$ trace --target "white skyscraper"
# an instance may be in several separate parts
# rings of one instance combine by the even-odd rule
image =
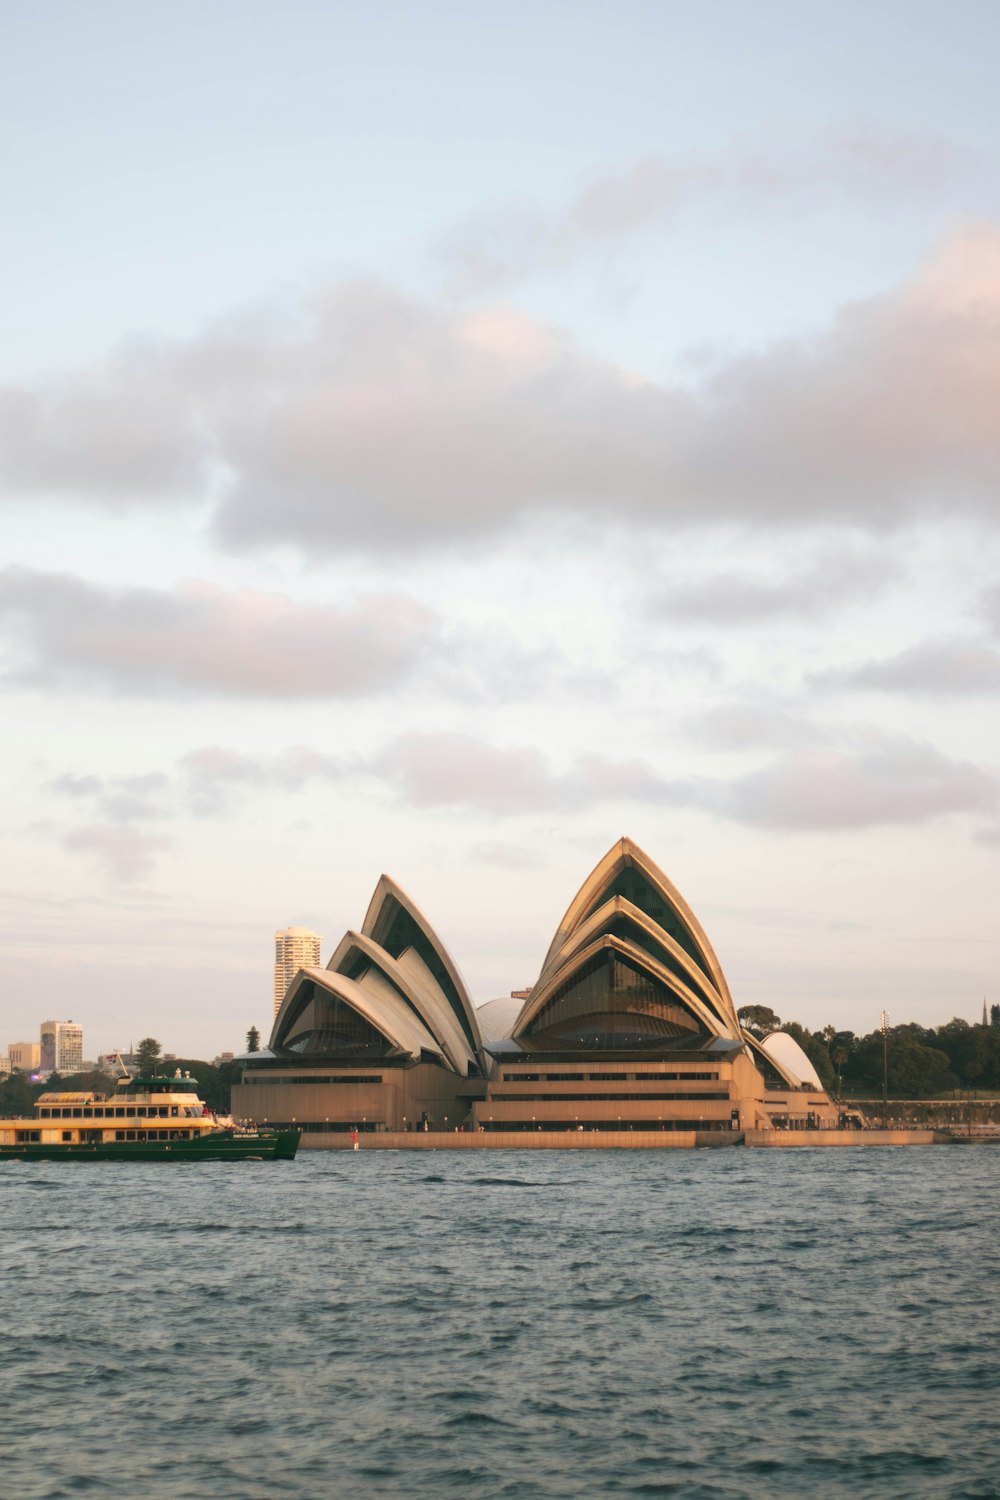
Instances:
[[[57,1071],[64,1074],[81,1072],[83,1059],[82,1026],[71,1021],[67,1022],[46,1021],[41,1024],[40,1047],[40,1064],[42,1072]]]
[[[293,927],[275,932],[274,996],[274,1014],[278,1013],[288,987],[299,968],[320,965],[320,951],[321,937],[314,932],[303,927]]]

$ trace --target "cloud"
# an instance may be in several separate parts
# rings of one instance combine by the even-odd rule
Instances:
[[[475,294],[504,288],[532,274],[565,267],[590,250],[607,247],[644,230],[668,228],[701,205],[725,204],[728,211],[778,202],[793,206],[827,198],[833,189],[875,208],[889,199],[923,197],[965,173],[973,163],[969,154],[948,140],[928,135],[889,136],[864,131],[855,135],[812,140],[795,149],[746,151],[717,157],[648,156],[621,171],[593,179],[568,202],[551,211],[526,204],[510,203],[475,215],[445,235],[438,249],[458,286]]]
[[[997,634],[1000,634],[1000,586],[983,591],[979,603],[979,612]]]
[[[959,697],[995,693],[1000,686],[1000,651],[981,642],[957,640],[924,641],[888,658],[870,660],[848,670],[813,675],[810,680],[814,685],[887,692]]]
[[[803,617],[816,618],[858,598],[869,598],[891,579],[895,571],[881,548],[877,554],[857,548],[840,547],[799,565],[780,578],[759,577],[747,572],[730,571],[694,579],[672,576],[664,578],[649,602],[648,613],[668,619],[727,628]]]
[[[182,799],[189,810],[199,817],[215,816],[226,810],[235,794],[244,789],[267,788],[296,793],[315,781],[334,783],[342,781],[352,767],[333,756],[301,746],[291,747],[271,757],[254,756],[212,745],[195,751],[182,758],[179,767]]]
[[[95,823],[70,831],[63,839],[64,847],[71,851],[94,855],[114,879],[123,883],[130,883],[144,878],[152,872],[157,856],[172,846],[169,838],[118,824],[99,824]]]
[[[12,567],[0,573],[0,613],[13,624],[15,667],[7,669],[6,682],[18,684],[84,683],[131,695],[220,693],[224,695],[281,699],[359,696],[381,690],[403,680],[434,636],[435,618],[430,611],[401,595],[370,597],[346,606],[296,604],[283,594],[246,590],[230,591],[204,583],[188,583],[174,589],[110,588],[67,575]]]
[[[717,703],[703,712],[688,716],[683,726],[687,734],[696,742],[714,749],[732,751],[765,748],[783,749],[811,747],[830,738],[830,732],[795,712],[779,701],[758,698]]]
[[[403,801],[418,807],[462,805],[493,813],[518,813],[549,808],[557,796],[557,783],[543,755],[534,747],[510,748],[495,747],[471,735],[459,733],[411,733],[399,737],[373,764],[372,769],[392,784]]]
[[[1000,784],[995,776],[968,762],[953,761],[917,742],[872,736],[848,750],[792,749],[751,773],[729,778],[694,775],[673,778],[645,759],[582,755],[561,769],[533,746],[498,746],[471,735],[451,731],[402,734],[377,754],[345,761],[300,745],[267,757],[215,746],[204,747],[183,758],[172,777],[154,774],[105,782],[89,794],[106,820],[87,824],[63,836],[66,849],[98,855],[117,880],[136,880],[150,871],[157,855],[172,845],[168,839],[133,827],[140,817],[224,817],[241,796],[276,792],[294,796],[324,785],[356,798],[367,784],[416,810],[450,810],[499,819],[542,813],[555,819],[614,804],[694,810],[724,820],[771,830],[836,833],[892,825],[916,826],[949,814],[976,814],[989,820],[979,839],[990,843],[1000,804]],[[472,851],[475,859],[509,868],[528,868],[524,847],[508,840],[480,842]],[[143,809],[123,811],[115,805],[129,781],[148,786],[151,800]],[[85,778],[63,777],[48,785],[79,800]]]
[[[740,822],[769,828],[803,831],[848,831],[870,827],[905,824],[914,825],[951,813],[985,813],[997,807],[1000,785],[995,776],[970,763],[951,761],[931,748],[911,741],[875,741],[869,748],[852,752],[829,750],[795,751],[729,785],[720,799],[719,809]]]
[[[10,417],[9,446],[0,456],[0,487],[19,502],[54,493],[105,506],[171,504],[207,511],[216,536],[230,548],[294,544],[312,556],[358,549],[406,551],[489,535],[543,512],[632,526],[855,524],[882,527],[919,515],[967,511],[996,521],[1000,466],[1000,230],[980,226],[955,235],[912,281],[893,291],[847,307],[823,336],[783,343],[731,361],[695,389],[654,383],[584,351],[568,335],[508,309],[483,309],[470,314],[418,301],[375,283],[338,284],[302,308],[217,326],[186,344],[131,350],[95,374],[89,369],[35,393],[6,393],[6,404],[41,403],[46,421]],[[175,488],[149,479],[156,466],[131,438],[133,420],[154,446],[181,450],[191,481]],[[257,597],[239,604],[212,601],[230,639],[272,607]],[[174,628],[172,611],[196,610],[198,600],[142,599],[153,632]],[[240,671],[223,648],[205,671],[228,682]],[[301,627],[308,638],[328,626],[338,643],[353,627],[326,618]],[[293,641],[301,638],[293,616],[273,607]],[[742,607],[772,609],[776,599],[757,595]],[[279,672],[270,668],[269,691],[280,692]],[[90,432],[111,431],[95,450]],[[171,656],[158,670],[169,677],[175,669]],[[280,627],[269,618],[264,645]]]
[[[996,807],[1000,785],[993,775],[969,763],[953,761],[914,741],[877,738],[851,750],[803,749],[789,751],[757,771],[730,780],[700,776],[669,778],[645,760],[584,756],[559,772],[535,749],[526,747],[497,748],[467,734],[411,734],[399,737],[375,765],[402,800],[413,806],[465,808],[488,814],[565,813],[600,804],[624,801],[642,805],[697,809],[744,824],[784,830],[841,831],[897,824],[919,824],[949,813],[987,812]]]
[[[140,775],[106,778],[91,775],[80,777],[65,773],[46,784],[46,789],[58,795],[78,800],[92,798],[100,815],[110,823],[123,824],[162,818],[168,814],[164,799],[170,793],[170,780],[164,773],[155,772]]]

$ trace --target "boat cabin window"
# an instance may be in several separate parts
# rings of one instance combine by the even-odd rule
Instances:
[[[61,1133],[63,1142],[70,1142],[72,1139],[72,1131],[68,1130],[63,1130]]]

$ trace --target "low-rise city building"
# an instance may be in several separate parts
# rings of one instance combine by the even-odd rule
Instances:
[[[13,1042],[9,1044],[8,1051],[12,1071],[31,1073],[37,1071],[40,1067],[41,1051],[40,1041],[32,1042]]]

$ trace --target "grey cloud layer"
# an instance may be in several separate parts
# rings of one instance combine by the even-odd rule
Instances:
[[[842,672],[815,674],[811,680],[813,685],[943,697],[961,697],[977,695],[995,695],[1000,688],[1000,651],[987,643],[974,640],[948,639],[921,642],[891,657],[874,659]]]
[[[598,802],[635,801],[644,804],[698,809],[742,823],[778,829],[809,831],[843,831],[894,824],[921,823],[944,814],[966,812],[989,814],[996,806],[1000,785],[994,775],[972,764],[950,760],[932,748],[907,740],[872,737],[869,743],[850,750],[792,749],[759,770],[727,780],[706,777],[666,778],[645,760],[580,757],[568,771],[558,773],[536,749],[498,749],[466,735],[410,734],[395,741],[378,765],[406,802],[419,806],[463,806],[489,813],[576,810]]]
[[[970,763],[951,760],[924,744],[874,737],[851,750],[791,749],[757,770],[728,779],[698,775],[670,779],[645,760],[582,756],[561,771],[533,747],[497,747],[466,733],[402,734],[375,757],[348,760],[296,746],[269,758],[220,747],[205,747],[186,756],[171,779],[159,774],[113,780],[67,775],[50,784],[52,791],[93,806],[104,822],[91,822],[65,836],[66,847],[98,855],[119,879],[130,880],[147,873],[156,852],[168,845],[163,835],[145,833],[138,823],[160,819],[169,805],[176,815],[214,816],[226,813],[235,800],[251,792],[296,793],[325,784],[336,788],[369,784],[413,808],[465,810],[495,818],[537,814],[568,816],[594,806],[624,802],[696,810],[751,826],[801,832],[842,832],[889,825],[918,825],[947,814],[977,814],[993,829],[1000,804],[1000,784],[994,775]],[[511,845],[479,845],[496,862]]]
[[[371,597],[349,607],[298,605],[282,595],[249,590],[229,591],[207,584],[191,584],[172,590],[146,588],[112,589],[65,575],[11,567],[0,574],[0,614],[12,627],[14,661],[6,673],[7,681],[32,684],[84,682],[126,693],[205,692],[278,698],[351,697],[382,689],[400,680],[429,642],[436,622],[429,611],[402,596]]]
[[[894,569],[883,548],[876,552],[841,547],[804,562],[788,559],[789,576],[779,580],[733,571],[699,578],[665,577],[649,606],[650,614],[685,623],[718,625],[723,628],[805,616],[814,618],[858,597],[871,597],[891,578]]]
[[[726,521],[789,524],[826,520],[881,526],[915,514],[973,510],[995,520],[1000,489],[1000,232],[986,228],[961,233],[909,285],[845,310],[825,335],[733,361],[698,390],[652,384],[583,351],[569,338],[508,309],[465,314],[415,302],[377,284],[339,285],[297,313],[232,321],[185,345],[139,349],[49,387],[0,394],[0,484],[13,501],[54,493],[99,505],[207,505],[217,535],[230,547],[295,543],[316,553],[356,548],[403,548],[495,532],[530,514],[553,510],[671,527]]]

